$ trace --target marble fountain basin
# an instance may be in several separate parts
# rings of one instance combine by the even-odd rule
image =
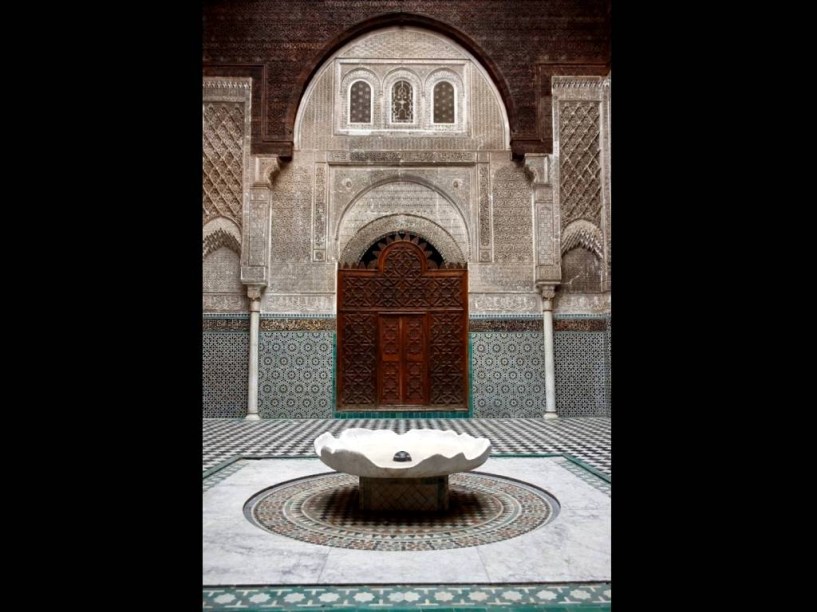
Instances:
[[[492,449],[488,438],[475,438],[467,434],[459,434],[453,431],[417,429],[401,434],[388,430],[371,430],[358,428],[344,430],[336,439],[329,431],[315,439],[315,450],[323,463],[340,472],[371,478],[417,478],[443,476],[458,472],[469,471],[483,464],[487,459]],[[412,460],[400,462],[393,460],[398,451],[407,451]]]
[[[364,510],[443,511],[449,508],[449,495],[448,476],[453,473],[469,471],[483,464],[490,454],[491,446],[488,438],[475,438],[467,434],[459,434],[453,431],[418,429],[399,434],[389,430],[374,430],[353,428],[343,431],[336,439],[329,431],[315,439],[314,448],[322,462],[337,471],[359,476],[359,507]],[[399,461],[395,457],[407,452],[411,459]]]

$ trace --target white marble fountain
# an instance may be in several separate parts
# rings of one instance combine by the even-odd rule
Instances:
[[[490,454],[491,446],[487,438],[477,438],[452,431],[417,429],[401,434],[388,430],[371,430],[360,428],[345,429],[336,439],[329,431],[315,439],[314,448],[322,462],[335,470],[359,477],[359,505],[362,510],[397,510],[436,511],[448,509],[448,476],[453,473],[469,471],[483,464]]]

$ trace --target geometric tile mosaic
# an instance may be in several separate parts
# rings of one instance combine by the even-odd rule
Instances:
[[[611,316],[605,317],[607,324],[605,332],[605,385],[607,405],[607,416],[611,416],[611,408],[612,404],[611,399],[611,366],[612,362],[611,357]]]
[[[208,476],[203,478],[203,492],[207,491],[217,484],[238,471],[247,465],[249,460],[239,459],[214,473]]]
[[[203,419],[203,472],[239,456],[262,457],[315,457],[314,441],[321,433],[330,432],[335,436],[349,428],[387,429],[400,434],[413,429],[429,429],[448,430],[491,439],[492,456],[543,454],[568,454],[609,477],[611,473],[611,419],[603,417],[563,418],[548,420],[537,418],[504,419],[489,418],[435,419],[268,419],[257,421],[248,421],[241,419]]]
[[[560,416],[570,417],[581,416],[610,416],[608,396],[608,377],[609,365],[607,345],[608,331],[589,332],[563,331],[554,334],[554,353],[557,412]]]
[[[542,417],[546,404],[545,391],[544,352],[543,334],[538,332],[479,332],[470,334],[472,345],[472,374],[473,416],[483,418],[511,418]]]
[[[334,415],[334,389],[333,332],[324,328],[335,324],[333,319],[326,321],[261,321],[300,330],[324,327],[321,331],[262,331],[259,336],[259,413],[262,418],[328,418]],[[541,331],[506,331],[511,324],[528,324],[532,321],[508,320],[496,331],[470,332],[471,348],[473,418],[540,418],[545,409],[543,340]],[[582,416],[610,416],[610,383],[611,321],[610,316],[586,320],[558,318],[555,322],[560,330],[554,334],[555,377],[558,414],[563,417]],[[203,417],[208,418],[237,418],[246,415],[246,386],[248,375],[248,329],[248,321],[232,317],[224,320],[205,320],[203,336]],[[497,321],[476,321],[486,330]],[[594,331],[566,331],[586,328]]]
[[[343,473],[331,472],[281,483],[258,493],[245,503],[244,514],[250,522],[267,531],[312,544],[360,550],[401,551],[409,552],[471,547],[513,538],[543,526],[556,515],[558,504],[549,494],[535,486],[495,475],[478,472],[457,473],[450,475],[449,504],[445,510],[436,512],[418,512],[411,510],[395,510],[374,513],[359,508],[360,491],[358,477]]]
[[[276,331],[259,333],[259,415],[264,419],[298,418],[302,419],[331,418],[334,410],[333,392],[334,370],[333,349],[334,331]]]
[[[238,331],[206,331],[202,333],[203,353],[203,416],[207,418],[232,417],[245,417],[247,409],[248,351],[249,333]]]
[[[328,586],[290,587],[286,586],[252,587],[223,587],[203,589],[203,610],[242,610],[319,608],[372,609],[428,609],[437,610],[498,608],[550,612],[610,611],[611,607],[611,584],[607,582],[571,584],[502,584],[496,585],[474,584],[367,586]]]

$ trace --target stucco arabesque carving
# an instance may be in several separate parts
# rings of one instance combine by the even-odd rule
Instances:
[[[216,90],[220,89],[233,90],[251,90],[252,85],[251,78],[247,77],[227,78],[229,77],[204,77],[203,82],[203,90]]]
[[[530,313],[535,312],[536,304],[537,299],[535,295],[494,295],[478,294],[472,296],[472,301],[471,310],[476,313]]]
[[[351,214],[356,204],[377,188],[400,182],[413,183],[437,193],[450,205],[465,236],[469,235],[467,216],[463,209],[463,204],[458,197],[453,196],[432,181],[412,173],[406,173],[403,168],[382,168],[383,174],[379,180],[367,185],[351,197],[338,213],[335,229],[335,240],[339,258],[356,257],[347,249],[352,242],[358,243],[355,237],[344,242],[342,235],[343,224],[353,221]],[[446,248],[448,256],[443,253],[444,259],[453,261],[468,260],[469,254],[469,246],[467,242],[460,243],[447,228],[441,227],[433,220],[419,215],[415,212],[406,210],[396,210],[394,215],[385,215],[381,218],[390,217],[394,220],[411,217],[415,220],[407,227],[382,228],[384,233],[404,229],[416,231],[423,235],[423,229],[417,225],[421,220],[426,222],[436,230],[442,230],[445,238],[450,237],[456,248],[447,249],[447,245],[435,245],[437,249]],[[355,229],[355,234],[359,233],[369,223]],[[366,237],[373,241],[380,236],[371,235]],[[424,237],[434,243],[434,237],[429,235]],[[354,246],[355,251],[359,245]]]
[[[465,263],[467,259],[454,238],[442,227],[422,217],[408,214],[397,214],[381,217],[360,228],[348,243],[343,246],[338,261],[351,263],[359,261],[370,247],[385,236],[396,231],[411,231],[421,236],[436,248],[446,263]]]
[[[610,87],[610,76],[602,77],[594,76],[586,77],[562,76],[554,76],[552,79],[552,89],[556,90],[573,89],[591,89],[602,90]]]

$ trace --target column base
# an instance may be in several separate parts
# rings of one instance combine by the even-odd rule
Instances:
[[[261,417],[257,414],[250,414],[246,415],[245,420],[256,421],[261,420]]]
[[[557,413],[553,412],[548,412],[544,413],[543,418],[547,420],[555,419],[559,418]]]

